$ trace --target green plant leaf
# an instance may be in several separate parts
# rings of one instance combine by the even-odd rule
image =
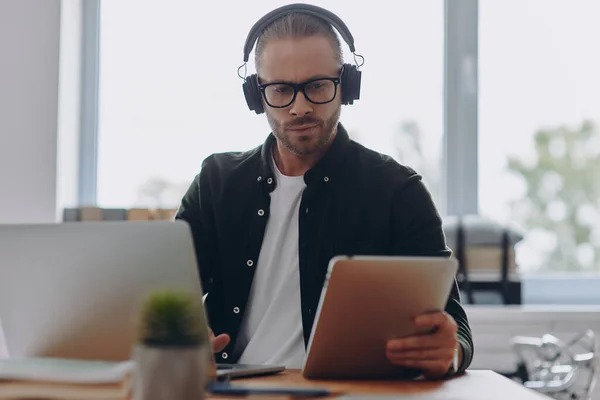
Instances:
[[[139,325],[139,342],[147,346],[160,347],[183,347],[198,346],[204,344],[208,339],[207,327],[201,301],[191,293],[171,290],[163,290],[151,294],[145,301],[141,310]]]

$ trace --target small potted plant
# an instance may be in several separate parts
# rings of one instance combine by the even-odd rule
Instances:
[[[205,385],[212,366],[209,352],[210,345],[201,300],[191,293],[169,290],[152,293],[142,305],[138,323],[139,337],[133,351],[133,358],[137,365],[137,369],[134,392],[136,400],[189,400],[201,400],[205,398]]]

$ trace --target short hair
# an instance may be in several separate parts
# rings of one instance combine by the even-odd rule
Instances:
[[[260,67],[260,59],[265,46],[270,40],[290,38],[303,38],[315,36],[322,36],[328,39],[334,52],[334,56],[340,67],[343,65],[343,55],[340,41],[332,25],[320,18],[307,14],[299,12],[292,12],[277,19],[264,28],[258,38],[255,51],[255,65],[257,72]]]

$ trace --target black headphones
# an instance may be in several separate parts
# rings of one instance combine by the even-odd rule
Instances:
[[[258,39],[264,28],[277,19],[289,13],[295,12],[308,14],[319,18],[327,22],[337,29],[355,57],[355,62],[357,56],[364,60],[360,55],[355,54],[354,40],[352,35],[343,21],[333,13],[323,8],[307,4],[300,3],[287,5],[276,9],[267,14],[254,24],[247,37],[244,47],[244,63],[238,70],[238,76],[240,68],[245,67],[255,43]],[[351,104],[360,97],[361,72],[359,68],[362,64],[358,65],[344,64],[342,68],[341,80],[342,88],[342,104],[346,105]],[[242,86],[245,98],[249,108],[259,114],[264,112],[261,93],[257,73],[246,77],[239,76],[245,81]]]

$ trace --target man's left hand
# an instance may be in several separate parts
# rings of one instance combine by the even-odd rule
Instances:
[[[421,370],[425,378],[436,379],[441,378],[446,375],[452,365],[455,349],[458,345],[457,336],[457,325],[453,318],[446,312],[438,312],[418,316],[415,320],[416,326],[420,328],[430,328],[432,333],[398,339],[392,339],[387,342],[386,355],[391,362],[396,365],[413,368]],[[463,352],[459,350],[459,364]]]

